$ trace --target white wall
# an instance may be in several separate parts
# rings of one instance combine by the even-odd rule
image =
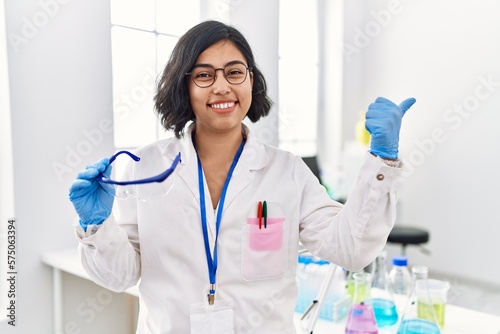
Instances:
[[[2,333],[52,333],[52,281],[51,270],[40,262],[40,254],[45,251],[77,244],[72,227],[75,212],[68,198],[68,190],[78,171],[87,164],[113,152],[113,137],[111,131],[112,111],[109,1],[95,0],[25,0],[5,2],[11,101],[14,169],[15,217],[18,224],[18,288],[17,312],[18,320],[16,328],[0,323]],[[75,315],[76,309],[72,307],[65,309],[66,315]],[[90,297],[95,296],[95,291],[79,290],[88,292],[82,296]],[[83,297],[74,301],[76,305],[87,300]],[[79,285],[70,286],[65,290],[80,289]],[[77,326],[85,331],[86,321]]]
[[[14,217],[13,178],[12,151],[11,120],[8,80],[7,46],[4,19],[4,1],[0,1],[0,74],[0,105],[0,248],[0,259],[7,259],[7,247],[3,246],[7,241],[6,233],[8,220]],[[0,305],[7,305],[8,301],[8,294],[2,290],[0,297]],[[5,260],[1,260],[0,265],[0,272],[3,273],[7,272],[7,264]],[[2,280],[0,287],[4,286],[7,282]],[[1,313],[0,319],[4,318],[6,314]]]
[[[358,45],[356,54],[352,54],[352,61],[345,66],[345,113],[355,113],[361,104],[364,108],[379,95],[398,101],[413,96],[418,100],[405,117],[401,133],[401,156],[410,168],[401,195],[401,210],[398,223],[426,227],[432,232],[428,247],[433,253],[429,257],[410,247],[408,251],[410,262],[428,264],[432,272],[443,272],[500,286],[500,267],[495,259],[500,252],[500,221],[496,210],[500,202],[499,152],[500,140],[500,66],[498,60],[500,56],[500,2],[493,0],[472,1],[432,0],[370,1],[346,1],[346,27],[345,42]],[[345,116],[345,128],[354,128],[354,120]]]
[[[3,0],[0,3],[0,73],[3,73],[0,77],[0,170],[2,171],[0,174],[0,216],[1,222],[0,235],[5,232],[3,228],[5,223],[8,219],[13,217],[14,210],[13,197],[13,179],[12,155],[10,102],[8,82],[8,66],[6,46],[7,46],[4,22],[4,9]]]

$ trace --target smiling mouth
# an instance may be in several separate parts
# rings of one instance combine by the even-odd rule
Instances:
[[[237,103],[235,102],[226,102],[228,103],[224,103],[210,104],[210,107],[214,109],[226,109],[231,108]]]

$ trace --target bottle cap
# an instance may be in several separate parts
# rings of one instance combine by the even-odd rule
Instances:
[[[408,262],[407,263],[407,258],[404,256],[394,256],[392,260],[393,264],[393,265],[398,266],[407,266]]]

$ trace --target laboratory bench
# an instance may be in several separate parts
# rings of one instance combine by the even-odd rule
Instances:
[[[70,274],[86,280],[90,280],[89,276],[82,267],[78,253],[77,246],[74,247],[50,251],[42,254],[41,259],[44,264],[51,267],[53,272],[53,281],[54,333],[64,333],[63,304],[63,282],[64,274]],[[445,326],[441,334],[500,334],[500,317],[449,304],[446,307]],[[344,333],[345,329],[345,321],[333,322],[320,319],[316,322],[313,333],[316,334],[327,334]],[[307,326],[307,319],[301,322],[300,319],[301,315],[296,313],[295,320],[295,324],[297,329],[297,333],[300,334],[304,332],[303,328]],[[135,297],[140,296],[136,286],[127,290],[125,293]],[[384,332],[380,331],[380,334],[390,333],[387,331]]]

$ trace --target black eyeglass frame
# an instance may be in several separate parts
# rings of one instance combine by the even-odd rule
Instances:
[[[223,75],[227,82],[233,85],[239,85],[246,81],[247,76],[248,78],[248,73],[252,71],[254,67],[249,67],[246,65],[241,61],[233,61],[228,63],[222,68],[214,68],[213,66],[206,64],[200,64],[194,65],[191,71],[186,73],[185,72],[185,76],[191,76],[191,80],[193,81],[195,85],[201,88],[206,88],[210,87],[216,82],[217,78],[217,71],[220,70],[222,71]],[[214,71],[214,76],[212,81],[210,85],[206,86],[200,86],[195,80],[192,76],[194,69],[199,67],[203,67],[210,68]],[[225,70],[228,66],[234,65],[236,64],[240,64],[244,66],[246,70],[244,79],[241,82],[237,83],[230,82],[228,78],[227,78]]]

